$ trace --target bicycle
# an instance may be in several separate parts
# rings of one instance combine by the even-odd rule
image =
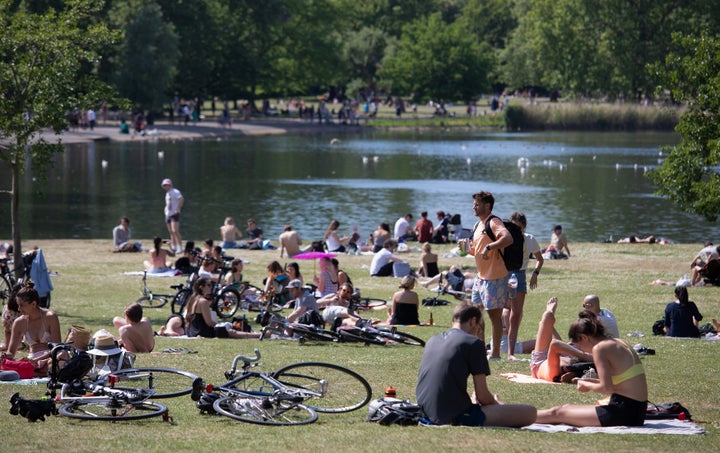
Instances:
[[[293,336],[298,338],[299,343],[302,344],[309,340],[314,341],[324,341],[337,342],[342,339],[338,333],[319,327],[313,325],[287,322],[286,319],[276,315],[270,317],[268,324],[262,328],[260,340],[261,341],[272,333],[287,336],[288,332],[292,332]]]
[[[167,304],[168,300],[176,298],[179,293],[183,288],[183,284],[171,285],[170,288],[176,290],[176,294],[162,294],[153,292],[147,285],[147,271],[143,271],[143,275],[141,289],[142,296],[136,300],[136,303],[148,308],[160,308]]]
[[[30,271],[35,254],[34,252],[29,252],[23,255],[24,269],[20,278],[15,278],[15,272],[18,268],[10,269],[9,265],[10,261],[8,258],[4,258],[0,259],[0,304],[5,305],[9,299],[10,293],[17,284],[22,283],[30,278]],[[40,298],[40,306],[44,308],[50,308],[51,298],[51,294],[49,291],[46,296]]]
[[[166,398],[191,393],[199,378],[189,373],[177,370],[144,368],[128,369],[107,374],[88,380],[86,376],[93,366],[93,359],[84,351],[78,351],[69,343],[51,344],[49,377],[47,399],[41,402],[24,400],[19,394],[13,395],[11,413],[24,415],[32,412],[33,404],[36,413],[39,405],[45,415],[58,414],[73,418],[88,420],[113,421],[134,420],[162,416],[165,421],[169,420],[168,410],[165,405],[148,400],[152,398]],[[60,367],[61,353],[66,366]],[[59,410],[54,404],[60,404]]]
[[[363,297],[357,292],[350,297],[350,309],[354,311],[358,311],[373,310],[381,309],[386,307],[388,302],[386,300],[377,298]]]
[[[247,313],[253,311],[260,312],[277,313],[283,310],[283,305],[278,302],[280,296],[274,295],[274,289],[272,285],[270,290],[266,295],[265,290],[247,282],[242,282],[237,285],[237,290],[241,297],[239,310]]]
[[[241,421],[266,425],[298,425],[311,423],[317,420],[317,413],[339,413],[353,411],[365,406],[370,400],[372,394],[370,386],[362,376],[346,368],[333,364],[317,362],[309,362],[292,364],[270,373],[249,371],[251,367],[259,366],[260,350],[254,349],[255,357],[237,356],[233,359],[231,370],[225,373],[227,382],[219,386],[208,385],[205,392],[198,399],[212,395],[212,409],[222,415]],[[239,371],[236,366],[242,361],[242,366]]]
[[[241,306],[241,293],[232,285],[223,285],[221,280],[213,284],[211,309],[215,311],[219,317],[225,319],[233,317]],[[171,303],[171,311],[175,314],[182,314],[186,304],[193,292],[194,283],[197,278],[197,274],[192,274],[188,279],[185,285],[179,285],[178,291]],[[229,268],[222,267],[221,275],[225,274]]]
[[[341,339],[341,341],[366,343],[364,345],[376,344],[374,345],[403,344],[424,347],[426,342],[420,338],[402,331],[398,331],[395,326],[389,327],[378,327],[367,324],[364,326],[342,326],[338,327],[337,332]]]

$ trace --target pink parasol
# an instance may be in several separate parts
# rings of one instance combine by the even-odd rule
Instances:
[[[313,273],[315,276],[315,260],[322,258],[332,258],[336,256],[336,255],[332,253],[313,251],[301,253],[292,257],[294,259],[309,260],[313,260]]]

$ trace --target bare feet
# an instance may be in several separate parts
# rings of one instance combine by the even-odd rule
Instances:
[[[711,321],[716,331],[720,332],[720,323],[716,318],[712,318]]]
[[[507,358],[508,361],[517,361],[519,360],[516,356],[512,355],[508,355]]]
[[[548,301],[546,310],[551,313],[555,314],[557,307],[558,301],[557,297],[551,297]]]

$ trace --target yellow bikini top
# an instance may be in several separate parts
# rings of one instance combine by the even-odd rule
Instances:
[[[617,385],[634,377],[644,374],[644,369],[641,363],[636,363],[630,367],[626,370],[618,375],[612,376],[611,378],[613,385]]]

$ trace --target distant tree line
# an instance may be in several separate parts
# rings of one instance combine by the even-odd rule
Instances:
[[[157,109],[175,95],[187,98],[216,96],[228,100],[327,94],[339,98],[365,99],[385,94],[416,100],[470,101],[483,94],[503,91],[530,90],[568,97],[638,100],[655,96],[658,79],[646,66],[659,62],[674,49],[671,33],[695,34],[704,32],[714,36],[720,29],[720,0],[326,0],[108,0],[95,20],[118,32],[120,38],[107,46],[98,65],[90,69],[102,80],[118,87],[119,93],[141,108]],[[16,5],[37,12],[64,8],[70,0],[15,0]]]

